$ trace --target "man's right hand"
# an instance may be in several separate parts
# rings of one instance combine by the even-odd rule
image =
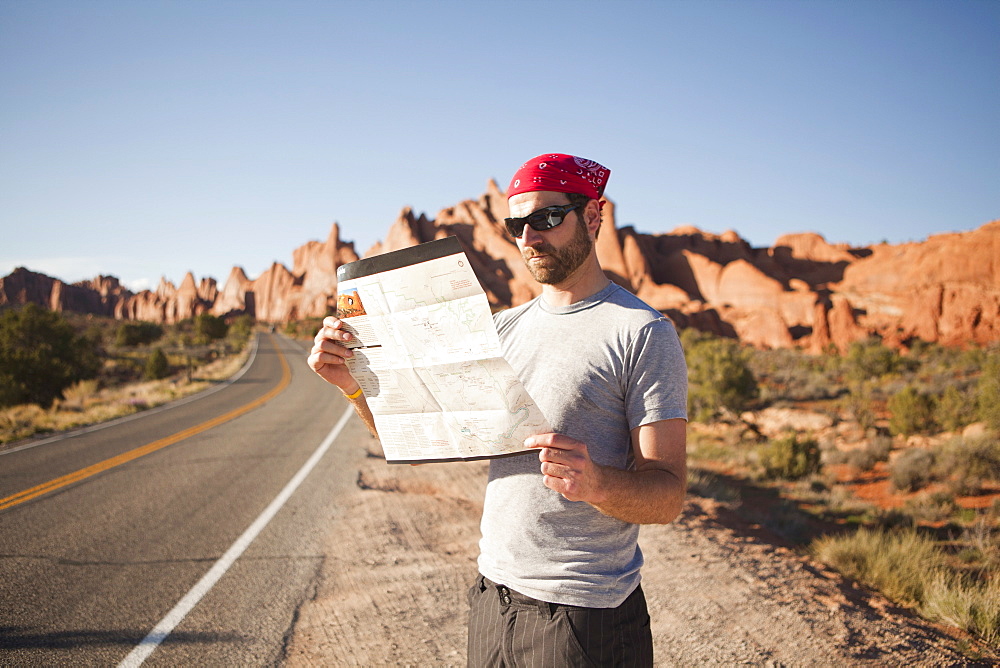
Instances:
[[[336,386],[347,395],[352,394],[360,387],[346,365],[345,360],[353,356],[353,352],[342,344],[352,339],[351,333],[342,329],[344,322],[333,316],[327,316],[324,320],[322,326],[317,333],[308,360],[309,367],[326,381]]]

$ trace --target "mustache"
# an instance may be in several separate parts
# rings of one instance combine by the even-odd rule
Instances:
[[[539,255],[553,255],[556,251],[555,247],[547,243],[543,243],[533,247],[525,247],[522,251],[522,255],[525,260],[530,259]]]

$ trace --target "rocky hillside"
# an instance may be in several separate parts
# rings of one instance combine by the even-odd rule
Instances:
[[[922,242],[857,248],[829,243],[814,233],[785,235],[771,248],[753,248],[733,230],[717,236],[688,226],[654,236],[616,225],[613,203],[608,202],[598,243],[599,256],[610,277],[682,325],[737,338],[759,347],[800,347],[817,352],[832,344],[843,350],[854,340],[877,334],[891,345],[904,346],[914,338],[951,345],[1000,341],[1000,219],[968,232],[935,235]],[[311,241],[295,250],[291,269],[277,262],[252,281],[240,267],[234,267],[220,292],[215,279],[186,275],[178,288],[163,278],[155,291],[129,292],[112,276],[71,284],[20,268],[0,280],[0,306],[33,302],[54,309],[170,323],[205,312],[222,316],[247,312],[262,321],[275,322],[327,314],[335,300],[337,266],[359,259],[352,242],[342,242],[336,223],[325,242]],[[434,220],[404,208],[385,236],[367,255],[395,250],[452,234],[461,240],[492,304],[500,307],[521,304],[538,293],[501,221],[508,214],[505,196],[492,180],[479,200],[467,200],[441,211]]]

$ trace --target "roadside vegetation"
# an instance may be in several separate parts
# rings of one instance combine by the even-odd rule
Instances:
[[[955,349],[917,342],[904,354],[871,340],[856,342],[843,354],[810,355],[794,350],[757,350],[691,330],[681,332],[689,369],[689,486],[692,492],[713,499],[832,567],[931,620],[956,626],[994,646],[1000,645],[1000,347]],[[206,314],[170,326],[55,313],[30,306],[0,311],[0,446],[32,435],[78,427],[137,412],[201,390],[232,375],[243,365],[254,324],[247,316],[227,322]],[[295,338],[310,340],[322,321],[312,319],[289,323],[282,331]]]
[[[69,429],[128,415],[205,389],[235,373],[246,360],[247,344],[255,324],[245,315],[228,321],[206,314],[172,325],[139,322],[53,312],[30,304],[21,308],[0,310],[0,445],[39,434]]]
[[[854,343],[845,354],[810,355],[794,350],[759,351],[687,330],[681,332],[690,371],[689,488],[696,494],[713,498],[821,561],[933,621],[953,625],[996,647],[1000,647],[1000,347],[949,348],[918,342],[903,354],[874,339]]]

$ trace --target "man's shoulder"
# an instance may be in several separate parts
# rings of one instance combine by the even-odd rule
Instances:
[[[632,324],[642,325],[654,321],[665,320],[669,322],[669,318],[623,287],[616,285],[616,289],[610,293],[604,303],[608,308],[616,311],[616,316],[626,319]]]

